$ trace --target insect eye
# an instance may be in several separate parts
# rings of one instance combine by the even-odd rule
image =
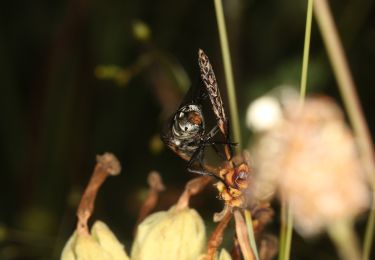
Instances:
[[[189,122],[185,122],[186,125],[183,127],[183,130],[186,132],[191,132],[196,130],[200,127],[196,125]]]
[[[204,130],[204,121],[202,113],[199,106],[195,105],[188,105],[186,106],[181,108],[181,109],[176,115],[174,121],[175,119],[175,131],[179,132],[186,137],[187,136],[193,136]]]

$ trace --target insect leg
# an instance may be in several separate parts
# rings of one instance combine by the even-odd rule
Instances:
[[[233,150],[233,146],[237,145],[237,143],[232,143],[230,140],[230,129],[229,120],[227,120],[226,123],[226,127],[227,131],[225,136],[225,140],[228,144],[228,146],[226,146],[228,150],[229,158],[227,159],[231,160],[233,156],[234,151]]]
[[[213,127],[209,133],[205,135],[204,140],[204,142],[206,142],[213,138],[217,133],[219,131],[219,127],[217,125]]]
[[[201,175],[206,175],[211,176],[222,182],[226,185],[223,179],[216,175],[204,169],[204,165],[203,161],[204,153],[203,154],[205,147],[206,146],[202,145],[194,152],[188,164],[187,169],[189,172],[194,173]],[[200,169],[193,168],[194,163],[196,162],[198,161]]]
[[[203,143],[203,145],[208,146],[208,145],[212,146],[216,153],[221,157],[229,161],[232,157],[233,155],[233,151],[232,146],[238,145],[236,144],[238,143],[230,142],[230,137],[229,133],[225,136],[225,140],[223,141],[213,141],[212,138],[216,135],[219,130],[219,126],[214,126],[211,130],[205,137]],[[218,149],[216,145],[224,145],[225,152],[224,156]]]
[[[225,160],[227,159],[225,155],[222,151],[220,151],[217,145],[218,143],[215,142],[208,142],[203,145],[210,146],[211,146],[216,153],[221,159]],[[219,143],[219,144],[223,144],[221,143]]]
[[[197,173],[202,175],[206,175],[208,174],[204,173],[204,170],[197,170],[193,168],[194,163],[198,161],[199,162],[199,166],[203,169],[203,156],[204,148],[206,148],[202,145],[197,148],[197,149],[193,154],[190,159],[188,163],[187,170],[190,172]]]
[[[199,146],[197,150],[194,152],[189,161],[187,167],[187,171],[193,173],[194,173],[205,176],[205,175],[214,177],[216,179],[224,184],[227,189],[229,188],[228,184],[226,183],[224,179],[219,176],[215,175],[215,174],[204,169],[204,161],[203,163],[204,155],[204,150],[206,146],[204,143],[203,144]],[[193,167],[194,163],[196,162],[198,161],[200,169],[194,168]]]
[[[202,168],[203,169],[195,169],[190,166],[188,166],[187,170],[192,173],[198,174],[200,175],[207,176],[205,175],[213,177],[224,184],[227,188],[227,185],[224,180],[220,177]]]
[[[207,141],[205,144],[206,146],[211,145],[227,145],[234,146],[238,145],[238,143],[225,141]]]
[[[214,141],[211,141],[212,138],[216,135],[219,130],[219,128],[216,124],[211,130],[204,138],[202,145],[207,146],[212,146],[212,147],[217,154],[221,157],[223,158],[221,159],[227,159],[223,155],[219,150]]]

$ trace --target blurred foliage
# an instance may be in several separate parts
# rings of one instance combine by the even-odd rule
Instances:
[[[0,259],[45,259],[58,258],[63,244],[75,227],[75,209],[81,192],[88,180],[94,165],[95,155],[107,151],[115,153],[123,164],[122,176],[109,179],[99,194],[94,218],[103,219],[128,247],[141,201],[140,195],[146,187],[146,176],[151,169],[160,171],[167,186],[160,203],[160,208],[166,209],[174,202],[186,181],[193,176],[186,173],[184,162],[166,149],[162,149],[155,139],[165,121],[178,105],[183,94],[191,84],[198,84],[197,49],[203,48],[211,59],[225,100],[225,89],[213,1],[166,0],[56,1],[37,0],[16,2],[6,1],[0,10],[0,77],[1,81],[0,110],[1,119],[0,144],[2,172],[0,204]],[[245,129],[244,116],[250,100],[279,85],[298,85],[301,67],[305,20],[306,1],[287,1],[224,0],[225,9],[236,84],[243,137],[249,141],[250,133]],[[340,30],[370,129],[374,132],[375,122],[371,113],[374,108],[375,27],[375,15],[374,0],[346,1],[330,1]],[[338,99],[338,93],[316,25],[313,24],[312,44],[308,88],[309,92],[324,92]],[[330,259],[335,252],[315,251],[325,240],[308,244],[297,239],[292,252],[294,259]],[[220,202],[215,202],[215,193],[208,191],[194,200],[196,208],[207,218],[220,208]],[[121,75],[115,80],[109,80],[113,75]]]

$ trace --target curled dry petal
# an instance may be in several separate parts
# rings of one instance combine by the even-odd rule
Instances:
[[[160,192],[165,190],[165,187],[162,181],[162,179],[160,175],[157,171],[153,171],[149,173],[148,177],[149,191],[147,196],[141,207],[138,218],[136,226],[137,227],[140,222],[146,218],[155,207],[159,198],[159,194]]]

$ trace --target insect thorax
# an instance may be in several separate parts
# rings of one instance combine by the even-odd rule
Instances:
[[[189,156],[199,147],[200,143],[205,131],[205,124],[203,114],[200,106],[195,104],[190,104],[181,107],[175,114],[173,119],[173,123],[171,129],[171,137],[169,141],[172,145],[174,149],[184,153]]]

